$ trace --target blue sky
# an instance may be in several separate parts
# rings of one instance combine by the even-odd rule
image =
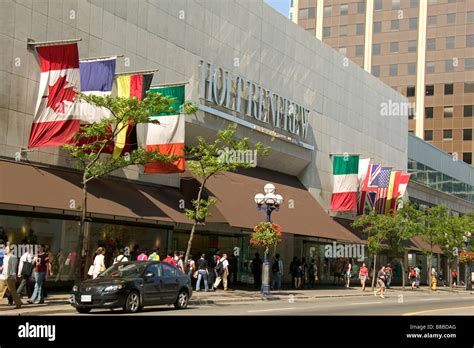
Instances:
[[[271,6],[275,9],[281,13],[286,17],[290,16],[289,15],[289,8],[290,0],[265,0],[266,3]]]

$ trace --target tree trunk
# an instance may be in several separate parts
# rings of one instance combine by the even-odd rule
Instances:
[[[405,290],[405,268],[404,261],[402,258],[400,262],[402,269],[402,289]]]
[[[196,228],[198,222],[196,219],[199,212],[200,202],[202,194],[206,181],[207,180],[204,180],[201,185],[198,193],[197,202],[198,203],[196,207],[195,208],[196,217],[194,220],[192,228],[190,234],[186,251],[185,258],[184,266],[187,271],[187,268],[188,260],[190,253],[193,239]]]
[[[375,281],[376,267],[376,256],[378,255],[374,254],[373,270],[372,275],[372,281],[371,286],[373,292],[374,290]]]
[[[83,177],[82,200],[81,213],[78,242],[76,250],[75,269],[75,274],[74,281],[75,285],[79,285],[81,278],[82,256],[82,251],[84,242],[85,228],[85,224],[87,209],[87,183],[84,175]]]

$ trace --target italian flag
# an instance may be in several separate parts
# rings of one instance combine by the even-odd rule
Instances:
[[[357,211],[357,199],[358,179],[359,155],[348,155],[346,156],[333,156],[333,167],[334,183],[331,201],[331,210],[336,211]]]
[[[159,121],[159,124],[155,124],[149,123],[143,126],[138,132],[138,141],[141,147],[149,151],[154,151],[158,150],[161,154],[172,156],[182,156],[177,161],[165,163],[161,162],[150,163],[144,166],[144,173],[159,173],[163,174],[184,172],[185,168],[184,150],[185,124],[184,115],[181,114],[180,110],[185,100],[185,85],[154,88],[149,90],[153,93],[159,93],[174,99],[174,101],[170,106],[174,112],[162,112],[161,114],[150,117]]]

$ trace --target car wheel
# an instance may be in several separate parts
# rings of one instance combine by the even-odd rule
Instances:
[[[91,310],[91,308],[77,307],[76,306],[76,310],[78,313],[85,314],[89,313]]]
[[[185,290],[181,290],[178,295],[177,299],[174,305],[176,309],[183,309],[187,308],[188,302],[189,299],[188,294]]]
[[[139,311],[140,307],[140,297],[138,293],[139,292],[133,291],[128,294],[123,310],[128,313],[135,313]]]

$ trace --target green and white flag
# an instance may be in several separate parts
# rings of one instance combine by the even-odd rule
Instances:
[[[333,156],[333,168],[334,182],[331,203],[331,210],[336,211],[357,211],[357,205],[358,177],[359,155],[340,155],[336,156]]]

